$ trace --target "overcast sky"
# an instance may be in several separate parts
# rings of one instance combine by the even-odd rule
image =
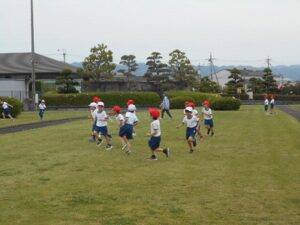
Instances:
[[[300,64],[300,0],[294,0],[34,0],[35,38],[35,46],[36,52],[62,61],[62,56],[56,49],[66,49],[67,55],[67,62],[79,62],[89,55],[90,48],[99,43],[105,43],[114,53],[114,61],[119,62],[121,56],[125,54],[134,54],[139,62],[144,62],[146,57],[153,51],[158,51],[162,53],[165,60],[169,59],[168,53],[177,48],[185,52],[194,64],[204,65],[211,51],[216,59],[215,65],[249,65],[264,66],[266,57],[270,56],[273,65],[284,64]],[[0,53],[17,52],[31,52],[30,37],[30,0],[0,0]]]

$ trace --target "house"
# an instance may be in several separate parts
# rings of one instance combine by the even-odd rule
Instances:
[[[31,79],[32,75],[32,58],[31,53],[0,53],[0,96],[7,96],[16,97],[22,100],[30,96],[29,89],[29,83]],[[59,61],[39,54],[35,54],[35,68],[36,80],[39,80],[46,84],[50,84],[55,85],[56,77],[59,76],[63,69],[70,69],[74,73],[74,77],[76,81],[81,82],[81,79],[76,73],[77,68],[69,64],[65,63]]]
[[[264,72],[262,71],[245,69],[241,69],[243,70],[240,70],[242,78],[245,80],[245,88],[246,90],[250,82],[248,81],[252,78],[256,78],[263,79]],[[229,69],[225,69],[218,72],[214,75],[213,76],[213,81],[217,82],[217,80],[219,84],[223,89],[226,85],[226,83],[231,79],[227,78],[231,75],[231,70]],[[283,81],[281,76],[279,75],[273,74],[274,78],[279,86],[283,84],[282,83]]]

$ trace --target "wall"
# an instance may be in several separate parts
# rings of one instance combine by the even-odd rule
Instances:
[[[20,100],[23,101],[26,96],[26,89],[25,80],[21,80],[5,79],[0,79],[0,96],[4,96],[15,97]]]

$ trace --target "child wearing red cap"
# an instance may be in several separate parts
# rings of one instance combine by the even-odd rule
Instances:
[[[119,130],[119,134],[121,130],[121,127],[123,127],[125,122],[125,120],[124,116],[120,113],[121,111],[121,107],[117,105],[118,106],[114,106],[112,110],[115,116],[115,118],[117,123],[117,127]],[[126,147],[126,143],[122,137],[120,137],[121,142],[122,146],[122,150],[124,150]]]
[[[214,129],[213,114],[212,110],[209,107],[209,102],[207,101],[205,101],[201,104],[203,105],[202,112],[202,121],[204,118],[204,123],[207,130],[207,133],[209,136],[210,132],[212,137],[214,134]]]
[[[157,109],[149,109],[150,116],[151,116],[153,120],[150,125],[150,132],[146,135],[150,137],[150,140],[148,142],[151,152],[152,155],[147,159],[152,160],[157,160],[157,155],[156,157],[155,152],[161,152],[165,154],[167,158],[168,157],[169,157],[170,152],[169,148],[160,148],[161,137],[160,120],[159,122],[160,111]]]
[[[268,96],[266,94],[264,97],[265,101],[264,99],[264,106],[265,114],[268,114],[269,102]]]
[[[272,94],[271,96],[270,107],[270,114],[273,114],[274,112],[275,98]]]
[[[132,105],[135,107],[134,114],[136,114],[136,107],[135,103],[137,102],[133,101],[135,100],[129,99],[126,104],[127,104],[128,108],[131,104]],[[136,136],[136,133],[134,127],[132,131],[132,136]]]
[[[197,134],[197,129],[199,122],[199,118],[192,114],[193,109],[191,108],[193,107],[186,107],[185,110],[185,115],[181,124],[177,125],[176,129],[177,128],[181,128],[185,123],[187,128],[186,131],[186,138],[188,145],[190,149],[189,152],[192,153],[193,153],[194,149],[192,148],[196,146],[195,138],[196,132]]]

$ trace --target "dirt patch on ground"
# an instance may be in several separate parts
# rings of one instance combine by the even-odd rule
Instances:
[[[43,121],[29,124],[25,124],[19,125],[11,126],[0,128],[0,134],[5,134],[19,132],[32,129],[40,128],[50,126],[58,125],[62,124],[79,120],[86,119],[86,117],[78,117],[76,118],[71,118],[55,120],[47,121]]]

